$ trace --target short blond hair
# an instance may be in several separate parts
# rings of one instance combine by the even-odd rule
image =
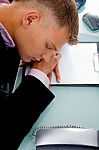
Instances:
[[[34,6],[36,3],[36,7],[38,5],[42,5],[46,7],[51,10],[51,11],[60,27],[67,26],[69,30],[69,44],[71,44],[72,45],[77,43],[78,39],[77,40],[78,36],[79,26],[78,14],[76,6],[75,0],[13,0],[16,2],[22,2],[22,4],[23,6],[25,2],[25,4],[31,2],[32,2]]]

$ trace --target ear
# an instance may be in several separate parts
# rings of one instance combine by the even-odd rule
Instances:
[[[31,23],[39,21],[40,17],[40,15],[38,11],[30,11],[32,12],[28,12],[28,13],[24,15],[23,20],[23,24],[26,29]]]

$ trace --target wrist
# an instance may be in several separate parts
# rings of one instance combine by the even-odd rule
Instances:
[[[46,74],[40,70],[38,69],[32,68],[28,71],[27,75],[30,75],[35,77],[39,80],[48,88],[49,88],[50,82],[50,81]]]

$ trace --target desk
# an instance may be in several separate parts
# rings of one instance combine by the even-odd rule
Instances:
[[[82,127],[89,128],[99,129],[99,87],[72,87],[64,86],[66,87],[58,86],[52,86],[51,89],[56,96],[56,97],[44,111],[41,115],[37,121],[34,125],[27,137],[26,137],[21,145],[19,150],[35,150],[35,137],[33,137],[31,136],[34,129],[40,127],[40,126],[67,125],[78,125]]]
[[[45,126],[62,125],[78,125],[82,127],[88,128],[92,128],[99,129],[99,87],[87,87],[89,86],[83,87],[63,86],[52,86],[51,88],[52,92],[56,95],[56,97],[44,111],[33,126],[31,130],[27,136],[24,139],[19,148],[19,150],[34,150],[36,149],[35,144],[35,137],[32,136],[32,132],[37,128],[41,126]],[[79,41],[84,42],[82,41],[93,42],[99,42],[99,31],[95,32],[89,30],[84,24],[82,20],[83,13],[84,14],[88,12],[99,12],[99,7],[97,4],[97,0],[87,0],[87,1],[84,7],[82,7],[79,11],[79,18],[80,28],[79,37]]]

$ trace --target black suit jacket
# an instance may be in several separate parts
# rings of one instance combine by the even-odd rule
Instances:
[[[1,138],[0,143],[1,148],[3,145],[3,150],[8,149],[13,150],[17,150],[24,137],[25,137],[30,130],[32,126],[46,107],[47,107],[54,97],[50,90],[45,87],[38,79],[32,76],[25,76],[20,85],[17,89],[13,94],[11,93],[13,88],[14,83],[20,60],[20,58],[16,49],[17,48],[7,48],[1,35],[0,36],[0,140]]]

